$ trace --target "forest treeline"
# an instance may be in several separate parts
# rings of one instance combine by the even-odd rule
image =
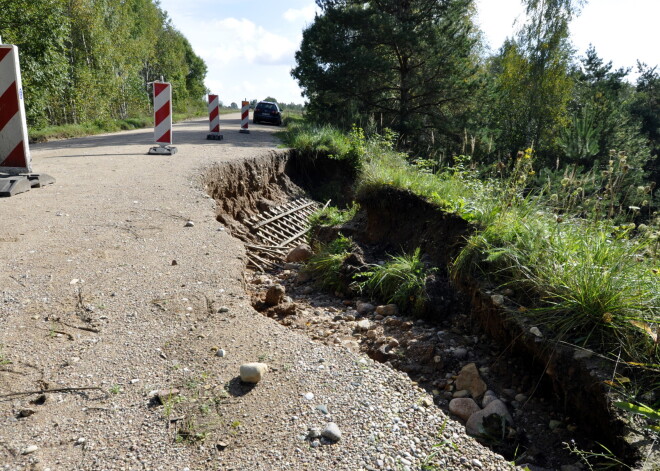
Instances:
[[[152,0],[3,0],[0,10],[0,34],[3,43],[17,45],[19,50],[27,118],[30,126],[38,127],[140,117],[151,113],[150,82],[163,78],[173,84],[173,103],[176,112],[201,107],[206,89],[204,83],[207,67],[203,60],[195,54],[189,42],[173,25],[165,12]]]
[[[560,181],[572,172],[607,172],[612,150],[625,153],[626,179],[641,184],[658,181],[657,157],[660,149],[660,77],[655,64],[636,63],[635,68],[615,68],[592,47],[585,51],[575,51],[570,41],[569,24],[579,13],[584,0],[521,0],[527,11],[526,23],[495,52],[489,51],[475,22],[476,1],[472,0],[316,0],[320,13],[305,31],[293,73],[308,100],[308,118],[347,129],[356,123],[370,133],[389,128],[398,134],[398,147],[413,156],[429,159],[431,166],[453,165],[452,156],[469,156],[472,163],[497,171],[498,166],[513,166],[517,153],[532,147],[541,185],[553,175]],[[637,73],[636,81],[629,80],[633,72]],[[632,64],[636,51],[630,50]]]

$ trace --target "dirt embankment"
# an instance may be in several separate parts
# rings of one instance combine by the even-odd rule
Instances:
[[[523,380],[519,389],[546,404],[519,422],[533,428],[542,408],[549,414],[544,420],[554,422],[557,417],[564,417],[569,430],[553,430],[552,440],[543,439],[544,431],[528,432],[517,444],[538,449],[557,445],[557,439],[569,441],[574,429],[579,427],[579,436],[605,444],[619,457],[630,463],[646,458],[652,442],[630,426],[629,419],[611,406],[614,399],[605,383],[611,378],[614,365],[589,352],[557,343],[542,336],[531,320],[521,317],[515,293],[500,293],[474,279],[461,281],[458,285],[450,283],[446,267],[460,249],[472,228],[461,218],[441,212],[431,204],[408,192],[391,189],[371,193],[360,200],[361,210],[355,219],[342,227],[324,230],[318,237],[327,239],[340,232],[357,240],[374,262],[388,254],[411,252],[419,246],[427,262],[439,269],[430,288],[431,302],[426,314],[431,323],[457,329],[456,321],[469,329],[460,332],[488,336],[487,345],[498,350],[526,372],[527,386]],[[339,179],[342,172],[327,167],[303,168],[280,153],[262,161],[215,169],[206,184],[219,202],[218,220],[232,227],[243,240],[250,241],[249,230],[240,223],[255,213],[301,193],[301,186],[328,197],[328,189],[340,189],[344,201],[350,201],[350,182]],[[436,364],[430,369],[390,355],[381,356],[374,336],[346,331],[346,335],[356,337],[367,354],[407,372],[431,391],[446,382],[428,379]],[[324,341],[318,334],[319,318],[306,318],[304,313],[318,312],[309,302],[310,288],[299,284],[293,277],[291,289],[302,296],[303,309],[290,309],[280,320],[283,324],[310,331],[312,338]],[[423,351],[428,363],[437,357],[439,341],[428,347],[417,338],[413,350]],[[483,362],[507,376],[500,357],[489,356],[485,347]],[[327,324],[335,332],[347,317],[335,316]],[[390,336],[395,335],[401,323],[390,323]],[[506,383],[499,380],[499,386],[506,389]],[[347,323],[352,326],[352,317],[349,313]],[[344,306],[357,306],[345,300]],[[526,408],[535,409],[530,401]],[[331,343],[341,336],[335,335]]]

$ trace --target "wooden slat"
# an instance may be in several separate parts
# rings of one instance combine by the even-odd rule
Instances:
[[[281,218],[287,215],[304,208],[311,206],[315,204],[314,202],[309,202],[303,205],[303,206],[288,210],[283,213],[274,216],[266,220],[261,222],[255,226],[253,227],[256,229],[264,225]]]

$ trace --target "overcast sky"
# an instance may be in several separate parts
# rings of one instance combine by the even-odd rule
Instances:
[[[263,99],[270,95],[281,102],[303,102],[297,82],[289,75],[295,64],[294,55],[299,46],[304,28],[314,20],[315,2],[311,0],[160,0],[161,7],[168,12],[175,26],[187,37],[197,54],[205,60],[208,66],[206,86],[227,105],[247,98]],[[637,59],[652,65],[660,64],[660,58],[657,21],[660,16],[660,0],[591,0],[571,26],[572,40],[578,53],[583,56],[590,42],[594,45],[600,57],[613,62],[615,66],[635,66]],[[524,19],[520,0],[477,0],[479,11],[478,21],[492,49],[497,51],[506,37],[511,36]]]

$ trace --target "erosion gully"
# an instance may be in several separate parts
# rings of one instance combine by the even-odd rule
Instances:
[[[462,367],[474,363],[489,389],[506,404],[514,423],[495,424],[477,439],[508,459],[533,470],[556,469],[568,470],[589,469],[574,450],[604,452],[603,445],[628,466],[619,469],[660,469],[653,441],[612,406],[613,396],[606,383],[613,376],[613,364],[591,352],[544,338],[531,320],[520,316],[511,290],[499,291],[477,279],[451,284],[446,267],[472,229],[469,224],[455,215],[447,214],[409,192],[387,189],[358,201],[362,209],[350,224],[325,230],[316,236],[329,240],[338,233],[349,236],[361,246],[353,256],[360,263],[379,263],[389,254],[409,253],[419,246],[427,262],[438,268],[428,287],[432,301],[424,319],[408,318],[405,313],[376,312],[369,309],[370,300],[347,293],[327,293],[316,288],[299,264],[282,261],[264,272],[246,268],[246,287],[257,310],[287,326],[309,335],[314,340],[363,354],[407,373],[412,380],[432,393],[436,406],[449,413],[449,401],[465,393],[456,390],[455,381]],[[304,196],[325,202],[331,194],[336,205],[352,201],[352,184],[340,162],[323,159],[310,166],[310,161],[292,151],[275,151],[260,158],[214,166],[203,174],[207,192],[217,201],[217,220],[248,245],[256,242],[248,221],[255,215]],[[264,302],[267,290],[278,283],[287,294],[276,307]]]

